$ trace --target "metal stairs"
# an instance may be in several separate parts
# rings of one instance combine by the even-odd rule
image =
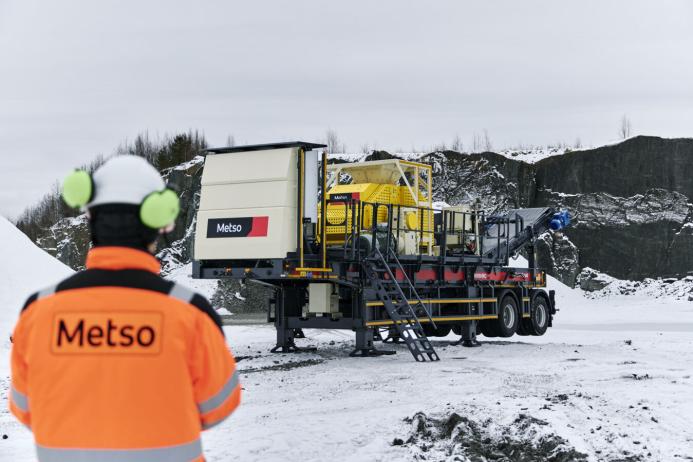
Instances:
[[[402,283],[398,282],[385,257],[375,245],[371,257],[367,258],[363,266],[365,274],[369,281],[372,288],[376,293],[394,324],[399,337],[406,344],[415,360],[420,362],[440,360],[432,345],[423,330],[416,312],[423,312],[435,328],[435,324],[428,310],[420,298],[414,286],[404,270],[400,262],[394,254],[390,255],[392,261],[405,277]],[[413,306],[405,295],[402,285],[404,285],[413,302]]]

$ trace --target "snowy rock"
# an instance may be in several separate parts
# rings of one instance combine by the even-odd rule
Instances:
[[[547,232],[540,236],[536,242],[537,256],[538,256],[537,263],[540,268],[543,269],[563,283],[571,287],[575,285],[577,277],[580,272],[578,249],[565,234],[557,232]]]
[[[61,219],[52,226],[46,230],[44,234],[38,238],[36,244],[68,266],[76,270],[84,269],[84,264],[89,247],[90,239],[89,225],[85,214],[75,217],[69,217]]]
[[[614,279],[597,271],[587,267],[582,269],[577,279],[578,285],[582,290],[589,292],[595,292],[603,289],[611,283]]]

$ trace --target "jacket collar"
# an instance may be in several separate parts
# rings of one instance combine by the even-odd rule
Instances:
[[[145,270],[157,274],[160,272],[160,263],[154,256],[144,251],[126,247],[113,246],[93,247],[88,253],[86,261],[86,265],[87,269],[98,269],[115,270],[134,269]]]

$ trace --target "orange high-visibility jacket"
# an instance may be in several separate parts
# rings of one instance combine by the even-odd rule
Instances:
[[[204,297],[159,276],[159,262],[146,252],[123,247],[97,247],[88,252],[87,270],[76,274],[55,286],[32,295],[25,304],[14,332],[11,360],[12,378],[9,401],[11,412],[34,432],[39,461],[203,461],[200,432],[222,421],[240,404],[241,391],[235,361],[226,345],[219,317]]]

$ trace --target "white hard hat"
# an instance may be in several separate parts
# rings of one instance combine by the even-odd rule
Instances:
[[[128,204],[139,205],[150,193],[165,190],[165,184],[158,171],[142,157],[130,155],[119,155],[108,160],[92,174],[94,195],[86,205],[88,208],[104,204]]]

